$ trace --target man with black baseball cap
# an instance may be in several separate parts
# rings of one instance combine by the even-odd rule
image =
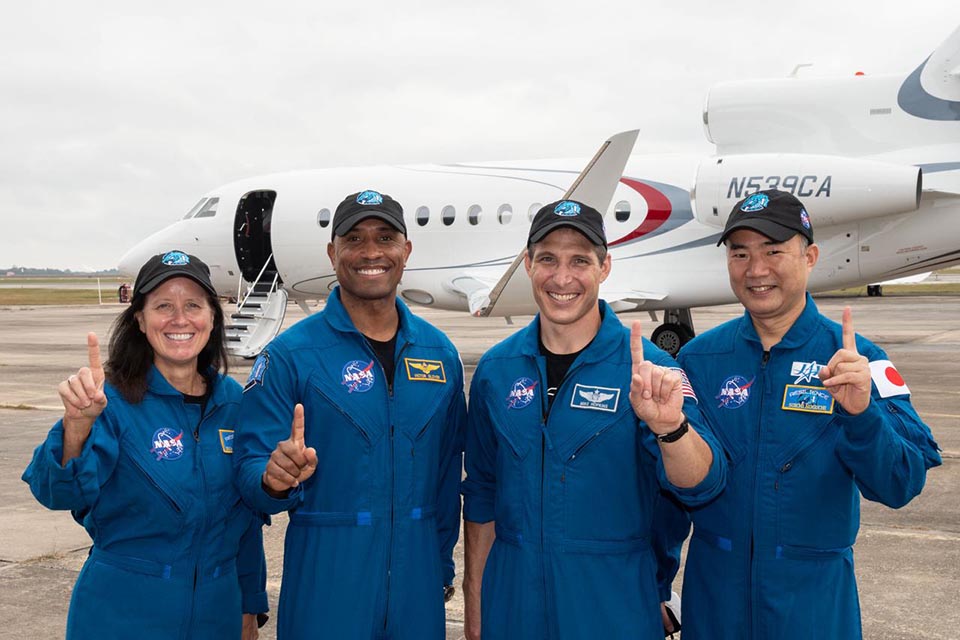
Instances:
[[[385,193],[367,190],[349,195],[336,209],[327,251],[339,282],[321,312],[306,318],[277,337],[256,360],[246,386],[236,440],[238,483],[246,499],[266,513],[290,510],[278,620],[278,638],[330,638],[416,640],[442,640],[445,636],[444,600],[453,594],[453,548],[459,533],[463,430],[466,418],[462,366],[454,345],[438,330],[410,312],[396,292],[411,250],[400,204]]]
[[[909,390],[882,349],[854,333],[851,310],[846,307],[840,325],[820,314],[805,287],[818,258],[811,220],[803,204],[790,193],[773,190],[755,193],[735,204],[722,235],[731,287],[745,309],[745,314],[697,337],[682,348],[678,357],[699,397],[713,398],[700,406],[732,461],[726,490],[714,501],[691,512],[694,528],[683,576],[684,640],[743,640],[819,638],[853,639],[862,637],[852,550],[859,526],[859,495],[895,508],[905,505],[922,490],[927,469],[940,463],[936,442],[909,402]]]
[[[716,496],[724,484],[725,464],[718,445],[704,429],[694,397],[675,361],[641,336],[639,322],[629,332],[598,293],[611,268],[601,213],[583,202],[564,200],[541,207],[530,225],[525,265],[540,312],[531,324],[485,353],[472,380],[466,444],[464,495],[465,543],[465,630],[467,639],[492,638],[617,639],[664,638],[659,602],[670,599],[657,585],[654,541],[666,523],[660,516],[662,488],[693,507]]]

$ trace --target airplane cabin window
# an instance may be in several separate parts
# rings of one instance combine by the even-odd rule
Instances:
[[[470,225],[477,225],[480,221],[482,213],[482,209],[480,205],[474,204],[469,207],[467,215],[468,215],[468,221]]]
[[[183,218],[185,220],[191,218],[196,215],[196,214],[203,206],[207,199],[205,198],[201,198],[187,213]]]
[[[219,202],[219,197],[214,197],[209,199],[201,209],[196,213],[195,218],[214,217],[217,212],[217,206]]]
[[[618,201],[615,206],[615,219],[619,222],[625,222],[630,219],[631,209],[630,202],[625,201]]]
[[[317,223],[320,227],[325,228],[328,226],[331,220],[331,211],[327,208],[323,208],[318,212],[317,219]]]
[[[415,216],[417,224],[420,226],[424,226],[428,223],[430,214],[428,206],[421,206],[417,208]]]
[[[536,214],[543,205],[539,202],[535,202],[531,204],[528,210],[528,221],[532,222],[532,221]]]
[[[455,207],[451,205],[447,205],[442,208],[441,213],[441,218],[444,225],[448,226],[452,225],[455,219]]]
[[[498,209],[498,213],[497,215],[498,221],[501,225],[505,225],[509,224],[512,218],[513,211],[511,205],[507,204],[502,204]]]

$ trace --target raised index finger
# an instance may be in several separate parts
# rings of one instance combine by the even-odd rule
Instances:
[[[644,361],[642,328],[641,322],[638,320],[632,323],[631,329],[630,344],[632,363],[633,365],[637,365]]]
[[[842,319],[842,338],[843,348],[850,351],[857,352],[855,337],[855,332],[853,327],[852,314],[852,309],[848,306],[844,308]]]
[[[100,348],[98,338],[94,332],[89,332],[87,336],[88,355],[89,367],[96,377],[97,372],[102,373],[103,368],[101,362]]]
[[[299,403],[295,405],[292,423],[290,440],[302,447],[304,446],[304,412],[303,405]]]

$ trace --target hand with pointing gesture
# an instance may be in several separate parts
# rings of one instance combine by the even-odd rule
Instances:
[[[290,438],[279,442],[272,453],[261,481],[268,493],[274,497],[286,497],[287,492],[312,476],[317,466],[317,454],[313,447],[305,447],[304,434],[304,410],[302,404],[295,405]]]
[[[682,379],[678,372],[666,367],[657,366],[644,358],[641,328],[641,322],[635,321],[632,326],[630,342],[632,365],[632,377],[630,393],[630,401],[636,415],[647,424],[648,428],[658,435],[669,433],[677,429],[684,419],[683,406]]]
[[[857,415],[863,412],[869,406],[871,398],[871,375],[868,359],[857,352],[851,307],[845,307],[842,318],[842,348],[835,353],[826,366],[820,370],[819,377],[827,389],[848,414]]]
[[[63,429],[63,449],[61,464],[65,465],[71,459],[79,455],[92,429],[93,424],[107,405],[107,399],[103,390],[105,375],[101,361],[99,344],[96,334],[92,332],[87,334],[88,366],[80,368],[76,374],[72,375],[58,385],[58,393],[64,406]]]

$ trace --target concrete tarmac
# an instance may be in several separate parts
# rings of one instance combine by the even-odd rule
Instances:
[[[863,501],[861,533],[855,550],[865,637],[871,640],[952,640],[960,637],[960,402],[960,297],[900,297],[892,298],[819,298],[821,311],[839,321],[843,306],[852,305],[856,330],[882,346],[897,365],[913,393],[913,402],[943,449],[944,466],[930,471],[924,493],[899,511]],[[62,412],[55,388],[59,381],[86,363],[85,334],[93,329],[105,343],[108,327],[122,307],[114,306],[0,307],[0,476],[0,638],[62,639],[71,589],[89,548],[89,538],[67,513],[47,511],[35,501],[20,477],[35,447]],[[447,332],[460,349],[469,379],[482,352],[530,320],[516,317],[514,327],[499,319],[476,319],[463,314],[424,309],[416,311]],[[286,515],[279,515],[265,534],[271,607],[276,610],[281,574]],[[463,608],[459,582],[463,547],[457,544],[458,593],[447,609],[448,639],[462,639]],[[694,320],[699,333],[741,313],[738,305],[694,310]],[[244,382],[251,362],[233,362],[232,375]],[[644,314],[623,314],[625,323],[637,317],[644,322],[647,335],[657,325]],[[302,311],[292,304],[288,309],[287,326],[303,316]],[[275,638],[275,623],[271,620],[261,632],[261,638]]]

